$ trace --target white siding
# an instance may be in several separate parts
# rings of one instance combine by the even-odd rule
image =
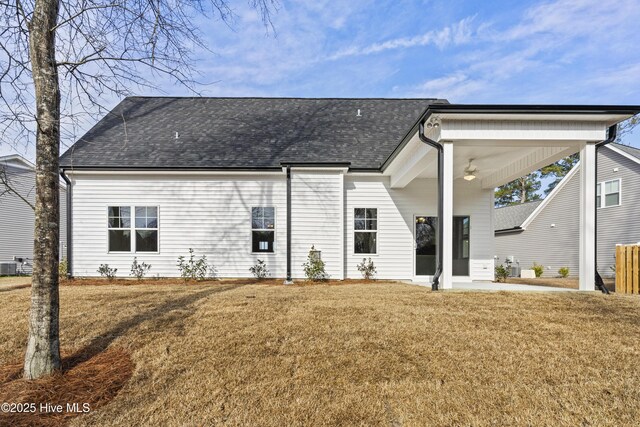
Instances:
[[[523,140],[536,141],[536,146],[543,141],[594,141],[606,139],[607,124],[603,122],[544,120],[466,120],[448,120],[441,128],[440,140]]]
[[[342,207],[343,173],[336,171],[303,171],[293,169],[292,174],[292,220],[291,224],[292,234],[292,275],[295,279],[304,277],[302,265],[306,260],[309,251],[312,245],[321,252],[322,258],[326,265],[326,272],[334,279],[343,279],[342,238]]]
[[[134,256],[152,266],[150,275],[177,276],[179,272],[176,266],[178,255],[188,255],[188,249],[193,248],[198,256],[206,254],[210,263],[217,267],[219,275],[225,277],[251,277],[249,269],[258,258],[265,260],[274,277],[284,277],[286,266],[286,177],[282,174],[269,176],[265,175],[189,176],[163,175],[153,176],[88,176],[84,175],[75,177],[73,204],[73,274],[77,276],[96,276],[98,266],[104,262],[118,269],[118,277],[127,277]],[[108,253],[107,240],[107,206],[159,206],[159,253]],[[272,206],[276,208],[276,238],[274,254],[251,254],[251,208],[257,206]]]
[[[28,258],[28,263],[24,267],[24,273],[31,273],[32,269],[35,215],[33,209],[25,202],[13,193],[5,193],[0,198],[0,262],[13,262],[14,257]],[[35,174],[33,170],[5,165],[7,175],[13,189],[18,192],[31,203],[35,205]],[[60,193],[60,249],[60,258],[66,257],[66,190],[61,182]],[[5,188],[0,188],[1,193]]]
[[[414,215],[437,216],[437,181],[432,179],[416,179],[402,189],[391,189],[387,177],[359,177],[354,175],[345,177],[345,264],[347,278],[361,278],[356,266],[366,256],[353,253],[353,220],[355,208],[378,208],[378,253],[371,256],[377,268],[378,278],[412,279],[414,270]],[[469,215],[471,224],[470,275],[471,280],[493,280],[492,190],[481,190],[479,182],[469,182],[457,179],[454,183],[454,215]]]
[[[74,177],[73,274],[77,276],[96,276],[98,266],[104,262],[118,269],[118,276],[127,277],[133,257],[152,265],[151,275],[178,276],[177,257],[186,254],[191,246],[198,256],[205,253],[221,277],[250,277],[249,267],[259,258],[265,259],[273,277],[284,277],[286,273],[286,179],[284,174],[266,175],[130,175],[81,175]],[[380,278],[413,279],[414,265],[414,215],[436,215],[436,180],[418,179],[402,189],[390,189],[388,177],[359,177],[336,171],[314,171],[293,169],[292,174],[292,274],[294,278],[304,278],[302,266],[312,245],[321,252],[328,272],[334,279],[361,277],[356,267],[363,257],[353,253],[353,208],[358,207],[378,207],[378,254],[373,256]],[[454,214],[471,216],[470,278],[474,280],[489,280],[493,278],[492,191],[480,189],[480,183],[457,180],[454,185]],[[107,253],[107,206],[159,206],[159,253]],[[276,210],[276,254],[251,254],[250,211],[253,206],[274,206]]]

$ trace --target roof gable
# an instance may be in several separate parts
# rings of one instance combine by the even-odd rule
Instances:
[[[530,201],[532,202],[521,203],[497,208],[494,210],[495,214],[495,231],[499,231],[516,230],[521,229],[522,225],[532,213],[543,201],[543,200]]]
[[[14,155],[0,156],[0,165],[5,165],[18,168],[31,170],[35,170],[35,165],[23,157],[16,154],[12,154]]]
[[[633,147],[621,144],[616,143],[612,143],[605,146],[607,148],[614,152],[615,152],[635,162],[640,164],[640,149]]]

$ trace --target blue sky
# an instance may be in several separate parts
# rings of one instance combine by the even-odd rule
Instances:
[[[492,1],[429,0],[413,1],[302,0],[281,2],[278,12],[273,15],[274,33],[266,31],[257,13],[242,1],[235,1],[236,22],[231,27],[201,18],[195,22],[213,52],[196,52],[196,65],[201,81],[209,83],[200,89],[207,96],[385,97],[442,97],[457,103],[640,104],[640,32],[640,0],[604,1],[600,0]],[[166,81],[158,91],[143,91],[138,94],[188,95],[186,90]],[[640,148],[640,129],[624,141]],[[115,105],[117,98],[106,102]]]

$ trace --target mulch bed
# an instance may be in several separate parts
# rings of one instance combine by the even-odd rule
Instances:
[[[128,279],[114,279],[110,281],[104,278],[75,278],[70,280],[64,279],[60,281],[60,286],[100,286],[109,285],[122,286],[145,285],[159,286],[174,285],[185,285],[189,286],[222,284],[220,285],[250,285],[255,284],[275,286],[284,286],[284,278],[272,278],[259,280],[254,278],[244,278],[228,279],[193,281],[186,281],[180,278],[142,279],[144,280]],[[371,283],[376,281],[360,279],[331,280],[321,281],[312,281],[301,279],[295,279],[293,286],[300,286],[323,285],[341,285],[364,284]],[[387,283],[392,281],[382,280],[377,283]]]
[[[0,366],[0,403],[36,404],[28,408],[28,412],[14,412],[0,411],[0,425],[8,425],[16,427],[29,426],[56,426],[63,425],[72,418],[94,410],[106,404],[114,398],[131,377],[134,367],[130,354],[122,348],[109,348],[97,354],[88,348],[63,358],[63,372],[44,378],[30,381],[22,378],[22,363]],[[44,409],[41,405],[62,405],[62,411],[51,410],[52,406]],[[75,408],[66,406],[76,404]]]

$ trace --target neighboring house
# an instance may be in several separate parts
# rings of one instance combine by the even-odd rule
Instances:
[[[8,187],[0,179],[0,264],[15,264],[18,272],[31,274],[33,253],[35,215],[31,205],[35,205],[35,166],[29,161],[18,155],[0,156],[0,173],[4,174]],[[66,253],[66,191],[61,181],[60,198],[60,253],[61,259]],[[13,258],[23,258],[24,263],[16,262]],[[16,195],[16,191],[21,197]]]
[[[320,252],[333,279],[361,278],[357,266],[365,257],[373,259],[379,278],[431,281],[436,272],[436,259],[442,254],[441,288],[451,288],[454,280],[493,280],[494,272],[493,188],[578,151],[585,157],[587,183],[593,178],[595,142],[607,139],[609,127],[640,111],[639,107],[591,106],[458,105],[434,99],[183,98],[156,97],[130,97],[122,101],[61,157],[61,175],[70,180],[72,228],[68,252],[73,276],[96,276],[99,264],[108,264],[126,275],[134,258],[151,265],[151,275],[178,276],[176,261],[191,248],[215,265],[221,277],[247,277],[258,259],[265,260],[273,277],[304,278],[302,266],[312,245]],[[582,262],[593,265],[592,209],[584,209]],[[442,239],[438,239],[438,187],[442,185]],[[582,289],[593,289],[593,272],[580,279]],[[592,207],[595,185],[580,196]],[[438,180],[438,157],[442,163],[442,180]]]
[[[579,272],[579,258],[580,164],[571,170],[544,200],[509,206],[495,209],[495,247],[497,262],[503,263],[507,257],[514,256],[520,263],[520,268],[529,269],[535,261],[545,267],[544,276],[550,277],[557,276],[560,267],[569,267],[571,276],[577,276]],[[597,211],[597,225],[598,271],[604,277],[614,276],[616,244],[640,243],[640,149],[613,143],[599,149],[598,160],[598,181],[596,203],[599,207]]]

